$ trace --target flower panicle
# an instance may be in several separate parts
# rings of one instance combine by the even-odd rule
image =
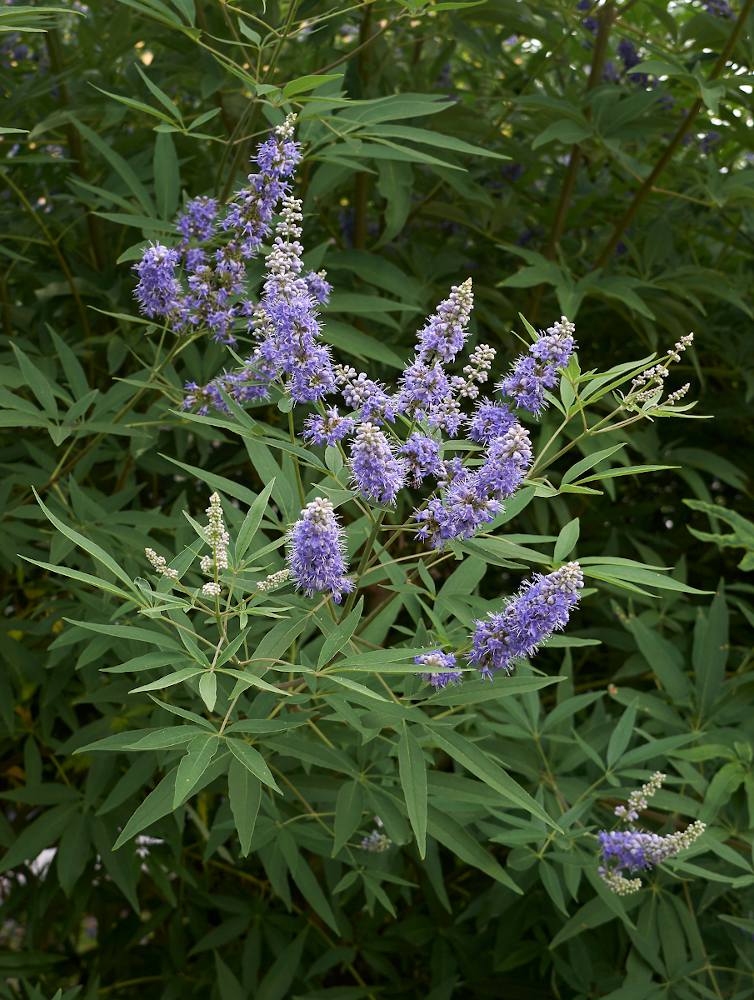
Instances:
[[[339,524],[331,501],[322,497],[317,497],[305,506],[290,533],[288,545],[288,566],[290,576],[297,588],[304,591],[310,597],[317,593],[329,594],[336,603],[340,603],[343,594],[352,592],[354,585],[353,581],[347,574],[347,565],[345,551],[344,530]]]
[[[625,805],[619,805],[615,807],[614,814],[625,822],[632,823],[638,820],[640,812],[647,808],[648,801],[661,787],[666,777],[664,773],[658,771],[651,776],[649,781],[638,789],[630,793],[628,801]]]
[[[517,594],[509,601],[501,612],[491,613],[485,618],[476,621],[469,661],[480,669],[482,676],[491,679],[496,672],[512,673],[517,660],[531,656],[546,639],[556,631],[564,628],[579,600],[583,582],[583,574],[579,562],[569,562],[550,574],[544,575],[538,574],[532,579],[525,582]]]

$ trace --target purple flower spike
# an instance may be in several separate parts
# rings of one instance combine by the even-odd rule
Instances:
[[[328,407],[325,416],[317,414],[307,417],[303,434],[305,440],[315,445],[324,445],[333,446],[338,442],[352,433],[356,422],[351,417],[342,417],[336,407]]]
[[[222,226],[227,231],[232,231],[240,255],[246,259],[254,256],[269,230],[271,220],[277,203],[289,190],[286,180],[292,175],[301,157],[299,144],[293,140],[295,116],[288,116],[283,124],[276,128],[273,136],[260,145],[256,155],[256,160],[261,172],[248,175],[247,186],[237,192],[228,207]]]
[[[515,661],[532,655],[541,644],[555,631],[565,627],[573,609],[578,603],[583,582],[583,575],[578,562],[570,562],[548,575],[536,575],[532,580],[526,581],[516,596],[511,599],[502,612],[489,614],[486,618],[477,621],[469,661],[480,668],[482,675],[491,679],[495,672],[502,670],[509,674],[513,671]]]
[[[218,214],[219,206],[217,200],[211,197],[199,196],[188,201],[184,211],[177,217],[176,226],[183,239],[183,243],[187,243],[192,239],[202,242],[211,238],[214,233],[216,219]]]
[[[453,669],[456,665],[456,658],[454,654],[447,654],[438,649],[427,653],[414,657],[414,663],[428,668],[427,672],[422,674],[422,678],[437,690],[444,688],[448,685],[460,683],[463,678],[463,671]]]
[[[139,280],[134,292],[142,312],[149,318],[168,315],[178,308],[181,290],[176,274],[179,258],[178,251],[157,243],[146,248],[140,261],[133,266]]]
[[[505,405],[496,405],[487,398],[480,400],[474,413],[468,422],[470,439],[481,444],[487,443],[494,438],[502,436],[516,423],[515,417]]]
[[[358,426],[351,451],[351,467],[353,480],[357,488],[365,499],[381,504],[394,504],[398,492],[404,484],[406,473],[405,463],[395,457],[385,436],[376,426],[370,423],[363,423]]]
[[[515,492],[521,484],[532,462],[533,457],[529,433],[516,421],[503,437],[492,439],[485,452],[485,461],[476,474],[476,487],[479,497],[492,498],[501,501]]]
[[[431,475],[436,476],[441,472],[441,464],[439,456],[439,446],[438,442],[427,436],[417,432],[412,434],[399,450],[399,456],[406,461],[408,475],[413,486],[419,486],[424,478]]]
[[[340,603],[343,594],[351,592],[354,588],[353,582],[347,575],[344,539],[344,531],[338,522],[332,503],[326,499],[318,497],[303,509],[291,532],[289,541],[288,564],[292,578],[298,588],[311,597],[316,593],[330,593],[335,603]]]
[[[513,400],[517,406],[535,414],[541,413],[545,406],[545,391],[554,387],[557,382],[558,371],[567,365],[575,347],[573,335],[576,327],[563,316],[559,321],[542,334],[525,355],[520,356],[514,364],[510,374],[498,384],[499,391]]]
[[[439,360],[444,363],[452,361],[463,347],[467,334],[467,329],[473,305],[472,281],[470,278],[458,286],[453,286],[448,298],[441,303],[418,335],[417,360],[425,362],[429,360]]]

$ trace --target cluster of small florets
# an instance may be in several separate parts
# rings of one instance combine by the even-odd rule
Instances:
[[[392,845],[392,841],[384,832],[382,820],[376,816],[374,818],[375,826],[369,835],[362,838],[361,845],[362,849],[372,853],[381,853],[385,851]]]
[[[557,630],[564,628],[574,607],[578,604],[583,583],[583,574],[578,562],[570,562],[548,575],[538,575],[526,582],[500,613],[492,613],[476,623],[469,660],[480,669],[482,676],[489,678],[501,670],[508,674],[512,672],[516,661],[531,656],[543,642]]]
[[[661,401],[666,381],[670,374],[667,364],[680,362],[681,356],[692,344],[694,337],[693,332],[681,337],[668,352],[668,362],[651,366],[637,376],[632,380],[627,400],[636,404],[641,404],[651,402],[665,406],[672,406],[687,394],[691,385],[687,383]]]
[[[323,414],[314,414],[307,417],[304,426],[303,436],[306,441],[317,446],[334,446],[354,431],[355,421],[351,418],[342,416],[336,407],[328,407]]]
[[[256,157],[257,172],[249,174],[247,183],[228,204],[222,217],[216,199],[200,197],[190,200],[175,223],[181,239],[178,247],[170,248],[158,243],[147,248],[135,268],[138,279],[135,294],[143,313],[150,318],[162,320],[180,334],[205,328],[216,340],[230,344],[235,342],[234,325],[251,314],[252,305],[246,295],[246,262],[257,253],[268,233],[276,208],[289,189],[288,181],[300,159],[300,148],[293,138],[295,118],[290,115],[259,148]]]
[[[256,584],[256,590],[259,592],[268,592],[278,588],[287,582],[290,577],[290,569],[284,568],[271,574]]]
[[[294,584],[309,596],[319,593],[328,593],[336,603],[340,602],[344,593],[350,593],[354,587],[352,579],[347,576],[347,566],[345,554],[345,532],[339,524],[332,503],[327,499],[318,496],[304,508],[289,534],[288,567]]]
[[[422,674],[423,679],[430,684],[437,690],[444,688],[449,684],[460,683],[463,679],[463,672],[456,669],[456,656],[451,653],[444,653],[439,649],[414,657],[414,664],[426,667],[426,672]]]
[[[627,830],[599,831],[598,838],[600,843],[602,863],[597,871],[609,888],[618,895],[627,895],[639,890],[642,885],[640,878],[626,876],[655,867],[689,847],[705,831],[705,823],[695,820],[685,830],[663,835],[637,829],[633,826],[641,811],[647,807],[648,799],[658,791],[666,776],[660,772],[655,772],[647,783],[630,794],[627,804],[616,806],[614,812],[623,822],[630,825]]]
[[[303,436],[310,445],[345,447],[348,437],[349,472],[354,488],[367,503],[392,506],[403,486],[427,488],[428,497],[412,514],[418,537],[434,547],[469,538],[501,512],[503,501],[520,487],[533,461],[529,437],[513,409],[538,415],[574,349],[574,325],[564,318],[542,333],[497,387],[506,400],[479,399],[480,386],[488,381],[495,351],[484,343],[475,348],[459,374],[453,371],[466,344],[474,301],[471,278],[453,287],[417,332],[414,352],[393,389],[349,366],[334,364],[329,347],[322,342],[318,309],[331,292],[323,272],[305,272],[301,240],[302,204],[289,194],[288,181],[300,157],[290,116],[259,149],[255,158],[259,169],[223,212],[212,198],[191,199],[178,221],[179,248],[150,247],[137,267],[140,281],[135,292],[147,316],[163,317],[178,329],[206,327],[215,337],[230,342],[244,325],[254,341],[253,351],[240,368],[224,372],[207,384],[187,383],[185,405],[202,413],[265,399],[274,383],[297,403],[313,403],[319,411],[306,417]],[[246,263],[272,228],[272,216],[280,207],[271,249],[265,260],[265,277],[260,298],[254,303],[246,295]],[[474,467],[442,457],[447,438],[461,438],[461,449],[471,456]],[[467,402],[476,401],[474,413],[463,412]]]
[[[300,157],[290,116],[256,152],[257,171],[223,211],[212,198],[190,200],[177,223],[181,241],[177,248],[149,247],[136,269],[140,279],[135,292],[147,316],[162,317],[178,330],[206,328],[214,337],[230,343],[243,326],[254,339],[253,351],[240,368],[225,372],[204,386],[188,383],[185,405],[202,413],[265,398],[274,383],[296,403],[313,403],[318,411],[305,419],[303,437],[311,445],[343,448],[354,490],[367,504],[393,506],[403,487],[427,487],[427,496],[412,514],[417,537],[436,549],[469,538],[501,513],[503,502],[521,486],[533,462],[531,441],[515,410],[538,415],[575,349],[573,324],[563,318],[541,334],[497,386],[503,399],[479,398],[479,387],[488,382],[495,353],[488,345],[477,345],[460,373],[453,370],[467,341],[474,300],[471,278],[454,287],[417,332],[414,354],[392,389],[347,365],[334,364],[329,348],[322,342],[318,309],[331,293],[324,272],[306,272],[303,263],[301,203],[290,195],[288,181]],[[536,577],[492,622],[478,622],[471,659],[487,677],[500,668],[509,672],[515,659],[529,654],[556,628],[562,627],[577,599],[582,576],[574,563],[547,577]],[[348,574],[343,532],[330,501],[319,497],[306,506],[290,532],[287,563],[292,583],[309,595],[326,594],[337,602],[355,586]],[[202,588],[207,596],[220,595],[219,573],[227,567],[227,537],[217,494],[210,503],[207,539],[213,553],[202,560],[202,570],[213,578]],[[279,208],[259,301],[252,302],[246,294],[246,264],[272,229],[272,218]],[[453,655],[435,651],[425,675],[435,687],[461,680]],[[453,450],[471,457],[443,457],[447,437],[460,438]],[[256,588],[263,591],[277,584],[275,574]],[[463,411],[469,400],[476,403],[473,413]]]
[[[648,801],[660,788],[665,779],[666,775],[661,772],[655,772],[650,778],[650,780],[638,789],[630,793],[627,804],[615,806],[614,814],[625,822],[634,823],[639,817],[639,813],[647,807]]]
[[[204,531],[205,539],[211,550],[211,554],[203,556],[200,563],[201,570],[204,574],[214,576],[213,580],[204,584],[201,590],[205,596],[219,596],[221,589],[217,579],[220,573],[228,568],[228,552],[229,536],[225,526],[220,496],[216,492],[211,495],[209,505],[206,511],[208,518],[208,523]]]
[[[500,392],[512,399],[518,407],[539,415],[545,405],[547,391],[556,385],[559,370],[567,365],[575,346],[574,338],[575,326],[564,317],[558,321],[536,340],[527,353],[520,356],[513,365],[511,371],[499,384]]]
[[[398,493],[406,479],[406,462],[396,457],[386,436],[377,426],[368,422],[358,424],[355,434],[350,455],[350,464],[353,482],[361,495],[366,499],[378,504],[394,505]]]
[[[206,576],[213,578],[202,585],[201,591],[204,596],[217,597],[223,592],[219,579],[220,574],[228,568],[228,547],[230,539],[225,525],[221,499],[218,493],[211,494],[206,513],[209,521],[203,531],[205,541],[211,551],[200,559],[200,570]],[[168,566],[166,558],[159,555],[151,548],[147,547],[144,554],[156,573],[172,581],[178,581],[178,571]]]
[[[148,547],[144,549],[146,557],[156,573],[169,579],[174,580],[178,580],[178,574],[176,570],[169,567],[165,558],[158,555],[152,548]]]

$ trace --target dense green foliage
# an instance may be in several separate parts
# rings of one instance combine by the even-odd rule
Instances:
[[[747,998],[754,982],[754,795],[751,648],[754,515],[746,477],[754,436],[748,415],[754,384],[750,299],[754,185],[749,159],[754,21],[751,0],[711,13],[703,3],[603,2],[586,11],[565,0],[358,4],[107,0],[64,11],[11,3],[0,9],[0,252],[3,574],[0,691],[2,757],[0,997],[182,997],[378,997]],[[389,576],[368,581],[357,617],[336,628],[317,603],[286,590],[266,616],[240,622],[257,656],[284,657],[287,680],[269,671],[242,694],[243,716],[267,722],[250,735],[272,771],[247,755],[275,795],[248,778],[222,754],[184,796],[174,790],[183,745],[130,749],[147,732],[224,715],[231,687],[187,684],[131,693],[181,667],[191,649],[168,636],[160,617],[184,623],[147,571],[145,545],[173,554],[190,549],[211,489],[221,492],[233,540],[242,531],[249,555],[274,554],[301,504],[284,400],[206,420],[180,412],[184,381],[206,382],[229,362],[226,350],[201,336],[177,340],[136,316],[131,266],[148,240],[167,239],[184,195],[228,195],[242,182],[253,146],[289,109],[299,112],[307,265],[326,268],[335,291],[324,313],[326,338],[344,360],[391,381],[410,353],[417,327],[452,285],[472,274],[476,298],[473,336],[513,358],[525,333],[519,314],[544,327],[563,312],[576,321],[581,372],[627,366],[695,330],[695,346],[674,369],[710,420],[646,420],[594,437],[581,431],[607,412],[603,398],[582,418],[583,381],[572,366],[556,407],[530,426],[537,451],[553,436],[565,453],[516,497],[494,537],[469,542],[427,570],[409,538]],[[406,648],[464,641],[473,618],[497,606],[530,570],[555,566],[573,551],[591,570],[586,596],[568,632],[512,678],[470,682],[431,697],[405,669]],[[641,893],[619,899],[598,879],[596,830],[612,827],[614,805],[658,768],[669,776],[644,820],[663,833],[702,818],[710,827],[693,852],[649,875]],[[378,814],[392,846],[377,854],[359,848]],[[299,467],[305,493],[339,462]],[[384,648],[380,681],[362,665]],[[358,549],[370,532],[355,520],[350,541]],[[79,751],[106,737],[116,752]],[[644,62],[625,68],[628,41]]]

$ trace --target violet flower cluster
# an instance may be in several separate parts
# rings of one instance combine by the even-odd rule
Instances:
[[[445,688],[447,685],[460,683],[463,678],[463,672],[456,669],[456,656],[451,653],[445,653],[437,649],[414,657],[414,663],[427,668],[426,672],[422,674],[422,678],[437,690]]]
[[[637,829],[633,824],[638,819],[639,811],[647,807],[647,801],[660,787],[666,775],[657,771],[645,785],[630,795],[627,805],[616,807],[615,813],[624,823],[631,824],[624,830],[600,831],[598,835],[601,851],[601,864],[597,872],[609,888],[618,895],[629,895],[639,890],[643,884],[639,877],[627,877],[635,873],[648,870],[675,856],[690,846],[705,831],[705,823],[696,820],[684,830],[662,835]]]
[[[348,577],[345,553],[344,530],[339,524],[331,502],[324,498],[318,497],[305,507],[291,531],[289,541],[288,566],[295,585],[309,596],[319,593],[328,593],[337,604],[341,602],[343,594],[351,592],[354,588],[353,581]]]
[[[579,602],[584,577],[578,562],[570,562],[548,575],[537,574],[533,579],[525,582],[519,591],[499,613],[493,613],[476,622],[469,661],[480,669],[482,676],[491,679],[494,674],[501,670],[508,674],[512,672],[516,661],[533,655],[540,645],[556,631],[565,627],[572,611]]]
[[[256,151],[256,171],[223,211],[213,198],[191,199],[177,222],[179,246],[150,245],[136,268],[139,279],[135,293],[145,315],[171,323],[178,332],[205,327],[215,339],[232,343],[244,327],[254,346],[243,364],[203,385],[188,382],[184,406],[205,415],[212,408],[227,412],[230,400],[241,405],[267,398],[273,384],[299,404],[314,404],[318,412],[306,417],[303,439],[315,446],[343,447],[348,454],[350,479],[356,492],[370,505],[393,506],[404,486],[426,489],[427,497],[412,514],[417,537],[436,549],[469,538],[501,513],[503,502],[521,486],[533,462],[530,438],[516,411],[539,415],[574,349],[574,325],[564,318],[542,333],[498,384],[499,398],[480,398],[480,389],[488,380],[496,351],[484,344],[476,345],[464,367],[458,359],[466,344],[473,307],[471,278],[454,287],[417,332],[414,354],[392,388],[351,367],[333,363],[330,348],[322,342],[319,309],[331,292],[324,273],[306,273],[303,263],[301,203],[289,194],[289,181],[301,154],[294,136],[294,117],[290,115]],[[274,240],[265,261],[265,277],[259,299],[253,303],[246,289],[246,263],[272,231]],[[471,456],[470,462],[444,458],[448,438],[460,440],[454,450]]]
[[[336,362],[323,340],[319,311],[331,291],[324,272],[307,272],[303,262],[301,202],[290,194],[290,180],[302,153],[294,137],[294,117],[290,115],[256,151],[254,173],[224,208],[210,197],[193,198],[177,220],[177,246],[150,245],[135,269],[139,278],[135,293],[145,315],[169,323],[178,333],[205,330],[216,340],[231,344],[245,331],[251,348],[246,361],[203,386],[188,382],[184,406],[201,414],[267,399],[273,386],[293,403],[313,406],[304,422],[303,439],[312,446],[338,448],[347,462],[353,492],[368,506],[394,507],[403,488],[426,491],[410,517],[417,538],[435,549],[470,538],[502,512],[504,501],[522,485],[534,461],[530,437],[520,418],[539,416],[575,348],[573,324],[564,317],[541,333],[498,382],[493,395],[480,395],[490,377],[496,351],[479,343],[462,363],[461,356],[469,338],[474,299],[471,278],[453,287],[416,333],[414,351],[393,387]],[[554,629],[564,627],[583,581],[577,564],[569,564],[547,577],[536,577],[499,613],[477,624],[469,659],[487,678],[500,669],[510,672],[516,659],[531,654]],[[342,530],[330,501],[318,497],[306,506],[289,534],[288,569],[292,583],[308,595],[327,594],[337,602],[355,587],[348,574]],[[427,655],[425,677],[435,688],[462,679],[453,655],[436,651]],[[264,264],[265,276],[256,302],[248,290],[247,265],[270,235],[272,239]]]
[[[181,239],[178,246],[171,249],[157,242],[147,248],[134,269],[138,277],[135,295],[143,313],[151,319],[161,319],[179,334],[205,328],[216,340],[229,344],[235,343],[234,327],[239,319],[250,316],[252,306],[247,296],[245,263],[255,256],[267,234],[279,202],[289,190],[289,180],[300,158],[300,146],[293,138],[295,117],[289,116],[259,148],[255,158],[258,171],[249,174],[246,185],[235,194],[222,214],[216,199],[200,197],[190,200],[177,220],[176,226]]]

